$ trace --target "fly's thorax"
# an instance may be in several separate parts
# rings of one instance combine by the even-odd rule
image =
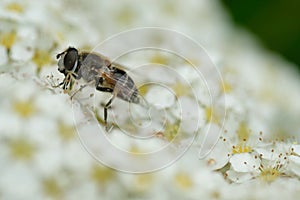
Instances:
[[[101,77],[101,74],[104,72],[108,65],[110,65],[110,61],[105,57],[97,54],[84,52],[80,54],[79,63],[80,61],[80,66],[78,69],[78,75],[88,82],[96,80],[96,78]]]
[[[84,52],[82,53],[81,53],[79,58],[82,64],[90,67],[94,67],[95,69],[99,69],[105,66],[107,67],[111,65],[111,63],[109,59],[104,56],[100,55],[101,54],[91,53]]]

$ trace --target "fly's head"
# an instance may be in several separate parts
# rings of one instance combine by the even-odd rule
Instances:
[[[72,87],[73,79],[79,76],[75,72],[79,64],[79,56],[78,51],[76,48],[70,47],[64,51],[63,52],[56,55],[56,58],[59,59],[58,62],[58,71],[64,74],[65,76],[65,78],[62,83],[59,84],[60,87],[62,85],[64,90],[73,88]]]
[[[56,58],[59,59],[58,64],[58,71],[62,73],[66,76],[70,75],[74,75],[76,69],[78,65],[79,55],[78,56],[78,51],[76,48],[70,47],[68,49],[61,53],[57,54]]]

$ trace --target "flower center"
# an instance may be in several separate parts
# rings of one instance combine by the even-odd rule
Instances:
[[[25,10],[24,9],[20,4],[14,2],[12,3],[7,4],[5,8],[6,8],[6,10],[17,13],[21,13]]]
[[[242,144],[240,144],[236,146],[232,146],[232,153],[235,154],[244,153],[248,153],[252,152],[252,147],[248,145]]]
[[[167,122],[165,130],[163,134],[169,142],[170,141],[171,141],[178,135],[179,131],[178,133],[179,129],[178,131],[180,123],[180,122],[179,120],[173,124],[169,122]]]
[[[232,91],[232,87],[231,84],[225,81],[224,80],[221,84],[221,88],[222,88],[224,93],[230,93]]]
[[[73,133],[75,133],[74,128],[73,126],[70,126],[63,123],[59,123],[58,127],[59,133],[59,134],[63,140],[69,140],[73,138],[74,138],[75,134]]]
[[[249,138],[250,132],[250,130],[248,128],[246,123],[245,122],[241,122],[239,125],[239,126],[236,133],[238,137],[239,141],[245,141]]]
[[[35,148],[33,144],[26,140],[22,139],[18,139],[10,142],[9,145],[12,156],[13,157],[17,159],[25,160],[29,160],[33,157],[35,150]]]
[[[44,180],[43,181],[43,187],[44,191],[48,196],[57,198],[62,196],[63,195],[63,191],[62,187],[61,187],[56,179],[52,178],[48,178]]]
[[[103,166],[97,165],[92,168],[91,175],[92,180],[93,180],[97,183],[101,185],[105,184],[113,179],[115,175],[113,170],[109,168]]]
[[[0,44],[4,46],[8,49],[10,49],[12,47],[16,40],[16,36],[17,36],[15,32],[11,32],[9,33],[5,33],[1,35]]]
[[[33,103],[29,100],[25,101],[18,101],[13,104],[13,108],[16,113],[25,118],[26,118],[32,115],[36,112],[36,109]]]
[[[46,65],[50,63],[51,63],[51,59],[50,52],[49,52],[45,50],[35,50],[35,51],[34,55],[32,59],[35,64],[36,64],[38,72],[40,72],[41,68]]]
[[[194,184],[191,178],[187,174],[183,172],[179,172],[175,177],[175,181],[176,185],[177,185],[181,188],[183,189],[187,189],[191,188]]]
[[[206,107],[205,110],[205,117],[207,122],[209,122],[218,123],[219,121],[218,117],[217,117],[216,113],[212,107]]]
[[[261,171],[260,176],[263,181],[268,182],[272,182],[279,176],[280,176],[281,173],[280,173],[279,169],[271,167],[266,167],[268,168],[261,168]]]

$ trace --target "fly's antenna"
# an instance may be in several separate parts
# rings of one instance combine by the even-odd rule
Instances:
[[[56,59],[58,59],[66,52],[63,52],[59,53],[56,55]]]

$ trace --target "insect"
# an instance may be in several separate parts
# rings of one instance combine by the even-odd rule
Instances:
[[[113,94],[109,100],[104,107],[104,122],[107,129],[107,111],[115,97],[117,97],[128,102],[138,104],[142,103],[141,98],[134,82],[122,68],[120,65],[110,61],[107,57],[99,54],[87,52],[79,52],[75,47],[70,47],[61,53],[57,54],[56,58],[59,59],[58,64],[58,71],[64,74],[65,78],[58,86],[63,88],[65,90],[70,89],[74,80],[82,79],[88,84],[81,86],[80,90],[88,85],[94,85],[97,91],[106,92]]]

